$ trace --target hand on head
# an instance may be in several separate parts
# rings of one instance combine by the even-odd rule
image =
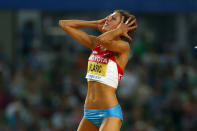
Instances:
[[[123,15],[120,23],[117,28],[119,28],[122,32],[122,36],[127,37],[125,38],[130,39],[128,40],[132,42],[132,40],[131,36],[128,35],[128,32],[136,29],[138,26],[138,25],[134,23],[136,23],[136,19],[132,20],[132,17],[128,17],[130,18],[124,23],[124,17]]]
[[[107,20],[107,16],[106,18],[99,20],[97,20],[97,29],[101,32],[103,32],[103,29],[102,31],[103,25],[104,25],[106,20]]]

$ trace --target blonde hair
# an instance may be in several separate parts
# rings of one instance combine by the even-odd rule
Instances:
[[[128,12],[124,10],[116,10],[113,12],[116,12],[120,14],[120,18],[122,18],[123,15],[124,17],[124,23],[129,19],[127,18],[132,17],[132,20],[131,21],[135,19],[135,16],[132,14],[131,14]],[[129,30],[128,35],[132,37],[134,34],[136,30],[137,29],[135,29],[130,31]],[[137,24],[135,21],[135,23],[130,26],[135,26]]]

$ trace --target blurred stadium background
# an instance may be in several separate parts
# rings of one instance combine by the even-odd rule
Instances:
[[[194,48],[197,43],[197,1],[193,0],[127,0],[123,1],[115,0],[84,1],[68,0],[10,0],[2,1],[0,3],[0,131],[75,131],[83,115],[83,105],[87,88],[87,83],[85,78],[87,59],[91,51],[73,40],[62,31],[58,26],[58,20],[63,19],[76,19],[95,20],[103,18],[115,9],[124,9],[136,15],[139,27],[132,44],[132,49],[131,58],[127,67],[121,84],[117,92],[119,100],[124,112],[124,122],[121,131],[193,131],[197,130],[197,52]],[[86,29],[89,34],[100,35],[96,30]]]

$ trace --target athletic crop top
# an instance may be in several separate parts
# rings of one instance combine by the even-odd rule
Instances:
[[[119,65],[116,60],[113,52],[105,49],[103,52],[101,49],[101,45],[97,45],[92,51],[92,52],[88,60],[88,66],[87,73],[86,77],[88,81],[96,81],[110,86],[114,88],[117,88],[122,77],[123,73],[123,71]]]

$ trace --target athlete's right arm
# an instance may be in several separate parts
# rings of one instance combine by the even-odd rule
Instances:
[[[69,35],[77,41],[87,47],[91,49],[93,49],[95,46],[96,37],[91,35],[89,35],[85,32],[77,28],[97,28],[97,24],[96,22],[98,21],[91,21],[75,20],[60,20],[59,22],[59,26]]]

